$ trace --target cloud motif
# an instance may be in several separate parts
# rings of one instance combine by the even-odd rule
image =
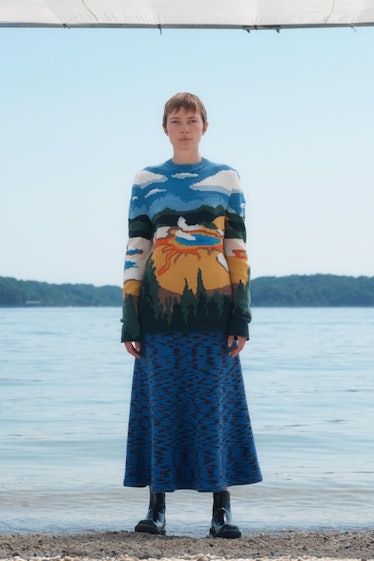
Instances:
[[[210,176],[203,180],[190,186],[190,189],[197,191],[214,191],[229,194],[240,191],[240,184],[239,179],[237,173],[233,170],[222,170],[212,176]]]
[[[156,188],[151,190],[146,194],[144,196],[145,199],[149,197],[159,193],[164,192],[167,190],[165,189],[158,189]]]
[[[169,236],[170,227],[168,226],[162,226],[158,228],[156,232],[155,239],[159,239],[166,238]]]
[[[196,239],[196,237],[180,230],[176,232],[175,236],[177,239],[180,238],[190,241],[195,241]]]
[[[228,205],[227,210],[228,212],[233,213],[240,214],[238,215],[242,216],[245,214],[245,210],[246,206],[244,202],[243,204],[240,205],[240,211],[238,208],[233,208],[232,206]],[[239,210],[239,212],[237,211]]]
[[[160,183],[167,181],[167,177],[165,175],[159,174],[146,170],[142,170],[137,173],[135,177],[134,184],[139,186],[142,189],[144,189],[150,185],[155,182]]]
[[[182,216],[178,219],[177,223],[178,227],[184,231],[192,231],[201,229],[201,226],[198,224],[192,225],[188,225],[185,218]]]
[[[198,174],[194,173],[184,172],[180,172],[182,173],[177,173],[172,175],[171,177],[174,178],[178,179],[182,179],[194,177],[198,177]]]

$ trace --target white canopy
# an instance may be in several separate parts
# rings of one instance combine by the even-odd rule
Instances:
[[[294,27],[355,26],[374,24],[374,0],[0,0],[0,26],[43,27],[128,27],[191,28],[198,27],[258,29],[268,28],[275,29]]]

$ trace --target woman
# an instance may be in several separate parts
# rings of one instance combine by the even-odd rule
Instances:
[[[228,166],[211,162],[200,156],[199,144],[208,127],[205,107],[197,96],[182,92],[172,97],[165,105],[162,128],[173,146],[173,158],[160,165],[147,167],[137,174],[132,191],[129,215],[129,238],[125,262],[122,342],[130,354],[135,357],[124,485],[135,487],[150,486],[149,509],[145,519],[136,526],[135,531],[165,534],[165,494],[181,488],[213,493],[213,511],[210,534],[217,537],[238,538],[242,533],[231,521],[229,486],[255,483],[262,480],[254,443],[245,395],[239,355],[248,338],[249,308],[249,268],[245,249],[244,198],[236,171]]]

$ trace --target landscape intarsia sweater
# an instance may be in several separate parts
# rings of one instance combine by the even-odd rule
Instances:
[[[249,268],[246,252],[245,203],[237,172],[229,166],[214,163],[203,158],[199,163],[188,165],[175,164],[171,159],[158,166],[147,167],[136,175],[131,197],[129,213],[129,237],[124,268],[122,341],[141,341],[144,333],[159,333],[222,332],[226,334],[248,337],[248,325],[250,321]]]

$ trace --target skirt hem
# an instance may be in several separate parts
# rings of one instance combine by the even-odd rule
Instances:
[[[243,481],[227,482],[221,485],[217,485],[207,488],[206,487],[202,488],[191,484],[175,485],[171,488],[169,485],[162,488],[152,486],[153,491],[158,493],[167,492],[174,492],[180,490],[191,490],[204,493],[215,492],[219,492],[229,487],[250,485],[262,482],[263,480],[262,476],[259,476],[250,480]],[[139,484],[135,483],[133,484],[125,480],[122,485],[126,487],[139,488],[150,487],[151,483],[144,483]]]

